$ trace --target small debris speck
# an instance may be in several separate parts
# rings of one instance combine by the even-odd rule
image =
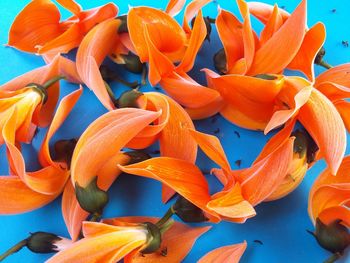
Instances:
[[[349,42],[346,40],[342,40],[342,45],[345,47],[349,47]]]
[[[263,242],[260,240],[254,240],[253,242],[258,244],[263,245]]]
[[[242,160],[236,160],[235,163],[239,168],[241,166]]]
[[[285,7],[284,5],[280,7],[281,9],[285,10],[286,9],[286,5]]]
[[[166,257],[168,252],[167,249],[167,247],[166,247],[162,249],[161,252],[161,256]]]
[[[240,133],[238,131],[234,131],[235,135],[239,138],[240,138]]]
[[[332,13],[336,13],[337,10],[336,9],[332,9],[331,11]]]
[[[216,134],[220,133],[220,129],[218,127],[214,132],[214,134]]]

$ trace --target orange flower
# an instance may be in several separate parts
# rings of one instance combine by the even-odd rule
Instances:
[[[27,5],[18,15],[12,25],[9,34],[9,40],[8,45],[14,47],[23,51],[42,54],[51,53],[66,53],[74,48],[79,46],[84,36],[96,25],[110,18],[114,18],[118,14],[118,9],[115,5],[111,3],[89,10],[83,11],[79,5],[72,0],[62,0],[56,1],[74,15],[61,23],[60,18],[60,13],[58,9],[51,0],[34,0]]]
[[[314,236],[322,247],[334,253],[340,257],[343,252],[350,244],[350,235],[349,231],[350,223],[350,212],[348,207],[350,203],[350,177],[348,173],[350,166],[350,159],[348,155],[344,159],[335,177],[330,169],[328,167],[315,181],[310,191],[308,208],[310,217],[316,226]]]
[[[248,244],[244,241],[243,243],[232,245],[221,247],[210,252],[203,257],[197,262],[199,263],[238,263],[244,252]]]
[[[140,262],[147,260],[154,262],[181,262],[185,257],[198,237],[207,231],[210,227],[191,228],[181,223],[175,223],[162,235],[160,240],[154,235],[155,229],[150,230],[151,226],[155,226],[155,224],[158,220],[157,218],[135,217],[126,218],[108,219],[100,223],[84,222],[83,227],[84,238],[78,241],[68,248],[56,254],[47,262],[84,262],[88,261],[105,262],[116,262],[124,258],[124,262]],[[152,242],[158,243],[159,249],[157,248],[149,254],[145,252]],[[140,253],[145,253],[142,257]]]
[[[185,111],[174,101],[165,95],[158,93],[151,92],[149,93],[139,93],[137,101],[142,101],[141,106],[144,109],[136,109],[128,108],[115,110],[102,116],[90,125],[80,138],[75,149],[72,160],[72,180],[73,184],[67,184],[63,196],[62,208],[66,224],[69,232],[74,240],[78,237],[82,221],[88,216],[88,212],[84,211],[80,206],[75,196],[75,190],[73,186],[77,184],[83,187],[88,186],[97,174],[97,186],[102,190],[106,191],[121,172],[116,164],[126,165],[135,162],[132,153],[128,152],[121,152],[122,148],[142,149],[148,147],[158,139],[160,143],[160,151],[162,156],[176,157],[194,163],[197,155],[197,144],[189,133],[187,128],[194,129],[194,125]],[[171,189],[165,188],[163,192],[163,202],[167,201],[174,193]],[[91,162],[91,167],[86,167],[86,157],[91,158],[90,147],[94,148],[94,162]],[[106,142],[105,146],[101,148],[95,148],[101,146],[101,142]],[[115,127],[110,129],[104,126]],[[152,121],[153,125],[149,125]],[[112,142],[110,138],[114,138]]]
[[[158,82],[167,93],[179,103],[187,108],[187,110],[193,118],[197,119],[209,116],[214,114],[220,110],[222,106],[222,101],[218,92],[203,86],[196,82],[186,73],[192,69],[197,54],[207,34],[207,28],[200,9],[211,1],[193,1],[188,5],[186,9],[182,28],[171,16],[164,12],[151,8],[140,7],[131,9],[128,15],[128,25],[130,38],[135,48],[136,54],[140,57],[141,61],[149,63],[149,81],[154,87]],[[197,14],[192,31],[189,27],[188,22]],[[169,6],[173,6],[177,10],[178,6],[173,3],[169,3]],[[141,29],[144,34],[139,34]],[[173,64],[179,62],[177,66]]]
[[[6,121],[3,129],[2,134],[6,144],[11,173],[11,176],[1,176],[0,181],[1,193],[0,214],[13,214],[27,212],[42,207],[56,198],[62,191],[69,176],[69,170],[66,162],[60,161],[53,161],[49,151],[49,141],[68,115],[74,106],[80,96],[82,89],[80,89],[67,96],[61,101],[43,142],[39,154],[39,160],[43,168],[35,172],[26,172],[25,167],[25,163],[20,150],[16,142],[14,132],[20,118],[16,107]]]
[[[14,127],[14,132],[16,135],[16,142],[24,142],[29,143],[34,135],[37,126],[44,127],[50,123],[59,97],[59,72],[59,64],[60,58],[58,55],[49,65],[36,69],[14,79],[0,86],[0,130],[3,130],[6,121],[13,112],[15,107],[18,114],[16,127]],[[0,133],[0,144],[3,144],[3,135]]]

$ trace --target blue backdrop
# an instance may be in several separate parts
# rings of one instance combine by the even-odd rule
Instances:
[[[242,225],[223,222],[215,226],[206,234],[199,239],[184,262],[195,262],[207,252],[221,246],[247,241],[248,247],[241,262],[268,262],[272,263],[313,262],[323,262],[330,254],[319,247],[313,237],[307,233],[305,229],[314,229],[307,214],[307,205],[308,193],[313,181],[325,167],[324,162],[318,162],[308,173],[304,181],[297,190],[287,197],[275,202],[261,204],[257,208],[257,216]],[[122,175],[110,190],[111,200],[105,212],[105,217],[129,216],[133,215],[162,216],[169,206],[161,203],[160,193],[161,187],[159,182],[137,177]],[[342,42],[350,39],[349,13],[350,5],[349,0],[326,1],[308,0],[308,26],[321,20],[327,26],[327,38],[325,46],[327,51],[326,60],[334,65],[350,61],[350,48],[345,47]],[[29,232],[46,231],[68,237],[61,213],[59,197],[56,201],[41,209],[26,214],[0,217],[0,252],[26,237]],[[213,125],[210,119],[196,122],[196,126],[199,130],[212,134],[220,127],[219,136],[232,166],[237,168],[234,161],[242,159],[242,167],[248,167],[259,153],[268,138],[261,133],[243,130],[219,117]],[[75,109],[56,135],[53,141],[64,138],[78,137],[90,123],[106,111],[91,92],[85,88],[83,95]],[[4,83],[14,77],[44,64],[40,57],[19,52],[13,49],[0,46],[0,60],[1,66],[0,83]],[[15,16],[29,1],[0,0],[1,15],[0,24],[0,43],[5,44],[7,40],[7,33]],[[198,62],[194,72],[203,67],[212,67],[212,54],[221,47],[214,29],[210,46],[207,42],[199,54]],[[36,153],[45,130],[41,129],[33,144],[24,146],[24,150],[28,169],[33,170],[38,168]],[[162,8],[166,7],[167,1],[135,0],[125,0],[116,2],[120,9],[120,13],[126,13],[128,6],[147,5]],[[10,257],[6,262],[43,262],[51,255],[35,255],[26,249]],[[80,0],[80,4],[86,9],[105,4],[108,0]],[[197,164],[204,170],[210,170],[214,165],[205,158],[204,154],[200,151]],[[0,174],[7,175],[7,166],[4,147],[0,147]],[[278,4],[291,12],[300,0],[277,0]],[[233,12],[238,15],[237,7],[234,0],[229,1],[219,0],[220,6]],[[211,3],[204,10],[205,15],[216,16],[216,3]],[[78,87],[64,82],[62,95],[67,94]],[[211,175],[207,175],[213,189],[219,187]],[[253,18],[254,29],[260,31],[263,26]],[[124,88],[119,85],[114,85],[113,89],[118,95]],[[197,79],[203,80],[203,74],[195,74]],[[350,262],[350,256],[344,257],[343,262]],[[275,0],[262,0],[271,5]],[[128,78],[132,79],[136,76],[128,74]],[[320,73],[322,69],[317,68],[315,73]],[[68,13],[63,11],[63,16],[67,17]],[[154,89],[148,86],[144,91]],[[234,132],[240,132],[240,139]],[[260,240],[262,244],[253,241]]]

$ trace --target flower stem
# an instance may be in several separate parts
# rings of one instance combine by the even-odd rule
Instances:
[[[92,222],[98,222],[100,219],[101,218],[101,214],[97,213],[96,213],[92,214],[92,215],[89,221]]]
[[[169,220],[173,216],[175,212],[172,206],[171,206],[164,216],[155,224],[160,228],[162,228],[164,224],[166,224]]]
[[[142,71],[141,84],[142,86],[146,85],[146,81],[148,70],[147,71],[147,67],[144,63]]]
[[[129,82],[123,79],[115,74],[114,76],[113,74],[113,80],[122,84],[128,87],[133,89],[139,86],[139,83],[137,81]]]
[[[208,20],[211,24],[215,24],[216,23],[216,19],[214,18],[207,17]]]
[[[327,69],[333,68],[332,67],[332,66],[323,60],[322,60],[317,64],[319,65]]]
[[[333,263],[341,257],[341,254],[340,253],[336,253],[334,254],[326,260],[325,259],[324,263]]]
[[[43,84],[44,89],[47,89],[48,88],[60,80],[65,79],[65,76],[59,75],[55,77],[54,77],[46,82],[47,83]]]
[[[27,239],[25,239],[21,241],[1,255],[0,256],[0,262],[2,261],[9,256],[19,251],[24,247],[27,245]]]

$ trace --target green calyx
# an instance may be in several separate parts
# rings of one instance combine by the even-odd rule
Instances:
[[[313,234],[320,246],[329,251],[333,253],[338,253],[342,254],[346,248],[350,245],[350,236],[349,229],[341,223],[341,220],[336,220],[331,223],[327,225],[322,222],[318,217],[316,220],[316,230]]]
[[[268,74],[257,74],[259,75],[255,75],[254,77],[259,78],[265,80],[276,80],[277,78],[276,76]]]
[[[177,216],[184,222],[189,223],[195,223],[204,222],[208,220],[205,216],[202,210],[181,196],[180,195],[176,202],[172,207],[172,209]]]
[[[125,55],[120,55],[123,57],[125,64],[123,64],[125,69],[133,73],[138,74],[142,73],[143,71],[144,65],[140,60],[140,58],[136,55],[130,52],[129,53]]]
[[[219,74],[223,75],[227,73],[227,60],[225,51],[222,47],[217,53],[216,52],[213,58],[214,64],[215,69],[217,70]]]
[[[146,247],[140,252],[143,254],[150,254],[156,252],[160,248],[162,240],[162,234],[160,228],[156,225],[152,223],[148,222],[143,223],[147,230],[147,242]]]
[[[31,88],[32,89],[41,95],[43,103],[44,105],[47,102],[48,98],[48,93],[46,89],[42,85],[34,83],[31,83],[26,86],[27,88]]]
[[[131,90],[123,93],[121,95],[118,100],[118,102],[117,104],[119,108],[125,108],[129,107],[134,108],[138,108],[139,106],[137,102],[137,99],[143,95],[143,93],[138,91],[139,90]]]
[[[109,200],[107,192],[100,189],[97,185],[97,175],[85,188],[80,186],[76,181],[75,187],[75,191],[77,199],[81,207],[82,208],[86,211],[95,216],[101,216],[104,208],[107,204]]]
[[[128,155],[130,157],[130,161],[128,162],[128,166],[129,165],[141,162],[147,160],[151,158],[151,156],[144,152],[140,151],[131,151],[129,152],[125,152],[124,154]]]

